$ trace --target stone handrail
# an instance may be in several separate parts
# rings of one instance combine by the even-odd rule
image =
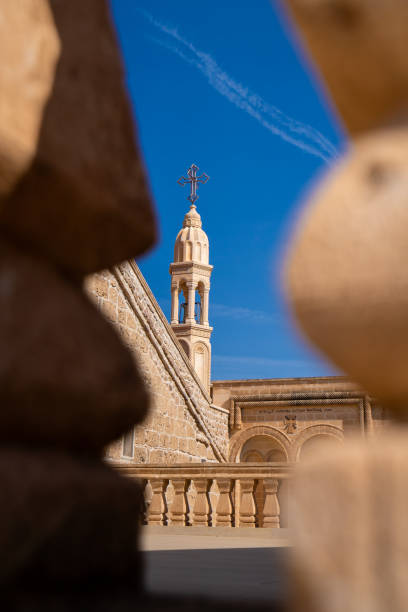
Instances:
[[[174,464],[165,466],[161,464],[133,464],[113,463],[114,467],[124,475],[141,480],[144,484],[146,508],[144,523],[150,525],[249,527],[281,527],[280,496],[283,491],[282,485],[291,478],[293,467],[287,463],[227,463],[223,464],[203,463]]]

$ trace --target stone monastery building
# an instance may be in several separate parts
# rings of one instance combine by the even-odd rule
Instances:
[[[136,264],[130,261],[90,277],[86,287],[107,319],[111,321],[128,347],[137,354],[137,361],[151,393],[152,405],[146,421],[110,446],[106,453],[114,460],[140,464],[168,464],[194,462],[297,462],[322,443],[341,444],[344,438],[352,433],[370,434],[382,425],[384,417],[381,407],[346,378],[336,377],[211,381],[211,326],[210,279],[213,268],[210,264],[208,237],[202,228],[201,218],[196,208],[194,195],[175,242],[174,259],[170,266],[172,307],[170,325]]]

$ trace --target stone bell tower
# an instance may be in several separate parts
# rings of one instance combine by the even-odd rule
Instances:
[[[205,174],[197,175],[198,167],[193,164],[187,171],[187,177],[181,177],[178,182],[182,185],[190,184],[190,194],[187,198],[190,202],[190,209],[184,217],[183,226],[175,241],[174,262],[170,264],[171,284],[171,325],[184,350],[191,361],[201,381],[209,393],[210,386],[211,354],[210,336],[213,328],[209,326],[208,314],[209,302],[210,278],[213,266],[209,265],[209,243],[208,238],[202,228],[201,217],[197,211],[195,203],[198,198],[197,191],[198,184],[207,182],[209,177]]]

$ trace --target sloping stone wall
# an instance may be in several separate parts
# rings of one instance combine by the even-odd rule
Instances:
[[[112,322],[125,343],[134,353],[152,397],[152,406],[146,421],[135,429],[133,461],[137,463],[170,463],[192,461],[226,461],[228,445],[228,411],[211,405],[211,401],[179,344],[139,269],[133,262],[126,262],[109,271],[104,271],[87,278],[86,289],[107,319]],[[107,451],[108,456],[117,459],[123,459],[123,441],[118,439]]]

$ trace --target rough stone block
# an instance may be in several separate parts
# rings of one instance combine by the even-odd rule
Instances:
[[[144,418],[148,407],[148,397],[131,353],[124,348],[115,332],[76,285],[60,277],[55,270],[46,263],[18,251],[3,241],[0,245],[0,407],[0,443],[13,441],[23,444],[49,445],[98,451]]]
[[[88,277],[88,278],[93,281],[92,289],[96,296],[106,299],[108,298],[109,285],[108,280],[101,277],[94,275],[96,276]]]
[[[395,115],[406,113],[408,105],[408,59],[406,51],[406,43],[408,35],[408,3],[403,0],[287,0],[313,58],[319,67],[342,117],[351,133],[361,132],[391,119]]]
[[[116,305],[108,301],[105,301],[101,310],[102,312],[107,319],[112,323],[116,323],[118,319],[117,309]]]
[[[408,257],[408,242],[406,232],[408,224],[408,164],[407,160],[408,128],[379,131],[373,135],[358,139],[351,154],[332,170],[316,191],[300,219],[289,254],[286,272],[287,291],[300,325],[312,342],[316,345],[342,370],[380,401],[383,406],[391,408],[402,418],[407,419],[408,380],[406,369],[408,354],[408,274],[403,263]]]
[[[147,430],[145,433],[145,438],[146,444],[150,446],[155,447],[159,446],[159,433],[155,431]]]
[[[124,309],[118,309],[118,323],[121,327],[122,326],[126,325],[126,310]]]
[[[170,439],[169,448],[172,450],[178,450],[179,443],[178,438],[174,437],[176,436],[171,436]]]
[[[135,140],[135,130],[125,89],[121,59],[106,0],[69,1],[61,0],[21,0],[2,3],[0,10],[0,52],[7,60],[0,71],[0,86],[2,93],[0,105],[0,227],[3,232],[49,258],[68,270],[83,274],[101,269],[138,255],[151,246],[155,238],[155,223],[142,163]]]
[[[146,447],[135,447],[134,452],[134,459],[135,463],[146,463],[148,460],[148,451]]]
[[[48,0],[20,0],[16,2],[3,2],[0,7],[0,53],[2,58],[7,58],[0,71],[0,89],[2,93],[0,100],[0,194],[8,193],[15,185],[30,165],[35,155],[44,109],[53,86],[54,74],[60,51],[60,43]]]
[[[142,569],[137,550],[138,518],[141,512],[142,496],[139,486],[134,481],[122,477],[101,462],[83,457],[76,458],[57,451],[36,450],[28,451],[18,448],[4,448],[0,449],[0,485],[4,501],[0,513],[0,544],[2,552],[0,563],[0,580],[2,584],[21,583],[26,589],[29,584],[39,586],[46,591],[52,583],[67,583],[74,587],[75,583],[87,584],[96,578],[101,581],[139,574],[141,580]]]

